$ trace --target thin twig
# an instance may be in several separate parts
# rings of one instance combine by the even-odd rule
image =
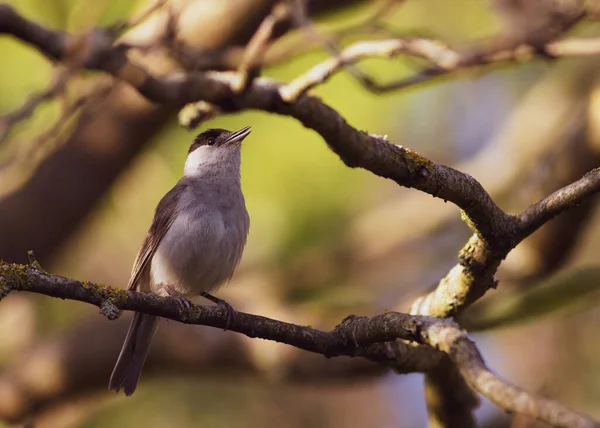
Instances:
[[[316,43],[320,43],[331,56],[338,57],[341,53],[341,48],[339,42],[332,37],[318,31],[310,20],[306,8],[306,0],[294,0],[295,7],[293,16],[297,26],[307,35],[307,39],[312,40]],[[363,84],[366,84],[372,80],[351,63],[341,63],[341,67],[345,69],[349,74]],[[386,2],[383,9],[387,9],[390,5],[396,2]],[[381,11],[378,11],[377,17]]]
[[[326,37],[330,39],[339,41],[352,35],[356,36],[360,34],[383,34],[389,37],[395,34],[384,26],[381,20],[392,11],[394,7],[399,5],[404,1],[394,0],[383,0],[374,6],[375,7],[366,18],[359,23],[336,29],[327,32]],[[265,66],[278,64],[312,51],[323,46],[323,39],[313,37],[305,31],[293,33],[289,36],[272,45],[267,52],[262,65]],[[324,30],[315,30],[320,34]]]
[[[117,24],[112,27],[112,31],[116,34],[120,34],[140,24],[150,17],[152,14],[164,6],[167,2],[167,0],[157,0],[157,1],[137,17],[126,20]]]
[[[344,67],[366,58],[389,58],[404,54],[428,60],[431,64],[430,68],[425,69],[413,76],[388,83],[378,83],[371,79],[359,79],[370,91],[381,93],[405,88],[460,69],[464,67],[463,58],[458,52],[435,40],[419,38],[413,39],[394,39],[380,40],[356,43],[343,50],[340,54],[325,61],[315,66],[288,84],[282,91],[282,97],[289,102],[314,87],[325,82]],[[579,56],[600,54],[600,38],[572,38],[551,43],[546,46],[545,50],[555,56]],[[510,62],[533,58],[537,53],[534,47],[523,45],[513,50],[500,51],[480,58],[477,64],[471,64],[471,66]]]
[[[10,193],[20,186],[31,177],[36,169],[48,155],[56,150],[61,143],[59,136],[81,109],[91,102],[98,102],[100,98],[107,94],[113,88],[113,82],[100,82],[89,91],[79,96],[71,102],[64,104],[61,114],[51,127],[35,137],[32,142],[28,145],[26,150],[17,152],[10,156],[0,162],[0,197]]]
[[[278,24],[291,18],[292,14],[292,9],[290,3],[285,0],[276,4],[269,15],[264,19],[244,50],[238,70],[240,76],[239,85],[236,89],[238,92],[243,91],[257,74],[258,67],[263,63],[263,59],[266,52],[273,37],[275,28]]]
[[[23,105],[11,112],[4,115],[0,116],[0,143],[4,140],[12,128],[13,127],[20,122],[30,117],[38,106],[44,102],[49,101],[57,96],[65,90],[70,74],[69,70],[65,70],[56,74],[48,88],[43,91],[28,98],[28,99]]]
[[[459,60],[458,54],[447,47],[438,42],[426,39],[390,39],[373,41],[358,42],[343,50],[340,54],[325,61],[315,66],[308,71],[285,86],[281,91],[282,98],[288,102],[295,100],[302,94],[319,84],[326,82],[333,74],[339,71],[345,66],[366,58],[380,57],[391,58],[403,53],[424,58],[430,61],[441,72],[445,70],[455,68]],[[371,79],[362,77],[361,82],[375,91],[381,91],[390,90],[386,87],[377,84]],[[432,75],[428,73],[428,78]]]

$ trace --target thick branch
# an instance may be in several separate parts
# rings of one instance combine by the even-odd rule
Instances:
[[[598,422],[593,421],[582,415],[575,415],[566,407],[562,405],[541,397],[534,398],[529,394],[501,379],[488,368],[474,343],[467,336],[465,332],[453,326],[447,326],[439,323],[427,329],[424,333],[429,344],[447,353],[454,361],[471,386],[495,404],[509,412],[535,417],[557,427],[587,427],[598,426]]]
[[[340,356],[360,356],[382,362],[382,348],[376,345],[401,339],[427,345],[448,355],[456,364],[471,386],[507,411],[525,414],[559,427],[600,427],[600,424],[549,399],[535,397],[500,379],[487,368],[476,346],[453,320],[391,312],[369,318],[350,315],[332,331],[325,332],[260,316],[236,312],[229,328],[252,338],[261,338],[284,343],[329,357]],[[153,294],[121,290],[85,282],[81,282],[43,272],[35,262],[27,266],[1,262],[0,267],[0,298],[12,291],[29,291],[60,298],[85,302],[98,306],[103,314],[112,319],[118,317],[120,310],[133,310],[159,316],[181,322],[223,328],[227,321],[227,315],[219,307],[193,305],[184,309],[177,299],[161,297]],[[439,363],[439,358],[432,358],[429,365],[423,360],[415,367],[399,367],[403,370],[431,369]]]
[[[579,180],[566,186],[544,199],[531,206],[517,217],[520,224],[509,234],[505,238],[511,242],[504,248],[495,248],[475,234],[460,252],[460,263],[453,268],[440,282],[435,290],[415,301],[410,313],[441,317],[456,316],[481,297],[490,287],[495,287],[494,276],[499,265],[512,249],[546,223],[559,214],[571,208],[575,207],[600,191],[600,170],[596,169],[591,171]]]
[[[290,104],[283,101],[281,94],[285,87],[269,79],[258,79],[242,94],[236,94],[239,75],[220,73],[191,73],[155,78],[144,69],[130,62],[122,49],[112,48],[112,42],[104,33],[96,31],[88,35],[89,39],[84,52],[78,51],[76,56],[85,58],[83,62],[86,68],[103,70],[129,83],[150,100],[164,104],[182,105],[194,101],[203,100],[219,106],[224,110],[235,111],[246,109],[257,109],[295,117],[308,127],[317,131],[348,166],[364,168],[380,176],[391,179],[404,186],[416,188],[439,198],[453,202],[464,210],[466,219],[478,235],[494,248],[504,249],[508,247],[507,238],[515,234],[518,219],[508,215],[499,209],[478,182],[468,175],[442,165],[438,165],[410,150],[389,143],[386,139],[361,132],[352,127],[335,111],[315,97],[303,95]],[[19,16],[8,5],[2,12],[18,16],[12,20],[13,24],[4,29],[0,18],[0,31],[10,32],[21,37],[56,59],[69,61],[72,51],[68,49],[70,36],[57,32],[56,37],[43,39],[35,35],[41,31],[49,31]],[[62,45],[62,49],[57,49],[57,44]]]
[[[3,13],[18,16],[12,20],[19,25],[1,26],[4,19],[0,18],[0,32],[8,32],[21,36],[51,57],[68,62],[74,54],[83,64],[85,68],[105,71],[135,87],[142,95],[157,103],[181,106],[188,103],[203,100],[216,105],[227,111],[239,111],[245,109],[256,109],[294,117],[308,127],[317,131],[348,166],[364,168],[380,176],[394,180],[401,185],[418,189],[444,200],[452,201],[466,212],[475,231],[488,240],[499,244],[505,233],[513,230],[516,219],[501,211],[477,181],[468,175],[442,165],[438,165],[408,149],[391,144],[383,137],[371,136],[352,127],[333,109],[314,96],[304,95],[292,103],[285,103],[280,94],[283,85],[268,79],[256,79],[242,95],[235,90],[239,87],[239,75],[228,73],[192,73],[155,77],[142,68],[129,61],[123,49],[112,46],[112,40],[103,31],[93,31],[84,37],[85,43],[76,43],[78,49],[73,52],[73,37],[57,32],[54,38],[43,39],[35,36],[40,30],[49,31],[16,14],[11,7],[0,8],[0,17]]]

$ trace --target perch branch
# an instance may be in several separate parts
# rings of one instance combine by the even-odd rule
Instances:
[[[457,365],[469,384],[487,398],[507,411],[526,415],[559,427],[600,427],[600,423],[547,398],[536,397],[512,385],[496,376],[486,365],[476,346],[453,320],[391,312],[371,317],[348,316],[333,330],[328,332],[236,311],[228,329],[253,338],[260,338],[287,344],[328,357],[347,356],[360,356],[381,362],[381,349],[378,345],[400,339],[428,346],[449,356]],[[13,291],[28,291],[58,298],[85,302],[99,307],[101,313],[111,319],[117,318],[121,310],[133,310],[185,323],[224,328],[227,322],[227,314],[219,306],[195,305],[185,308],[174,298],[165,298],[152,294],[119,289],[78,281],[44,272],[34,260],[30,265],[19,265],[0,262],[0,299]],[[437,365],[440,359],[432,358],[428,367],[425,361],[420,362],[420,369],[425,371]],[[414,371],[417,367],[398,367],[402,370]]]

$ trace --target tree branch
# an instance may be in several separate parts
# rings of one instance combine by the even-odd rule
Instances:
[[[116,46],[110,31],[96,29],[79,36],[44,28],[20,16],[9,6],[0,4],[0,33],[10,34],[34,46],[51,59],[93,70],[103,71],[129,84],[149,100],[170,107],[179,107],[192,102],[203,101],[225,112],[255,109],[293,117],[320,135],[347,166],[363,168],[406,187],[418,189],[440,199],[451,201],[462,209],[464,221],[476,232],[460,254],[460,263],[441,281],[436,290],[413,305],[413,315],[390,313],[370,318],[348,317],[333,331],[325,332],[239,312],[229,329],[254,337],[278,341],[327,356],[360,356],[393,365],[400,371],[427,371],[439,368],[440,356],[413,366],[399,355],[411,355],[410,347],[397,339],[412,341],[442,351],[452,359],[471,386],[508,411],[524,413],[557,426],[598,426],[598,424],[551,401],[536,398],[499,379],[485,365],[476,347],[453,321],[422,315],[448,316],[457,314],[483,295],[494,284],[494,275],[499,264],[515,245],[551,218],[596,193],[600,188],[600,173],[596,170],[517,216],[509,215],[499,208],[479,183],[471,176],[446,166],[437,164],[408,149],[392,144],[384,137],[368,134],[352,127],[333,109],[316,97],[305,92],[311,84],[290,92],[290,86],[265,78],[253,79],[244,91],[238,91],[244,73],[190,72],[157,77],[128,59],[126,45]],[[15,290],[29,291],[91,303],[101,308],[101,312],[114,319],[121,309],[140,311],[188,323],[224,328],[225,318],[216,307],[198,306],[183,310],[175,301],[148,294],[117,290],[46,274],[31,266],[11,265],[3,263],[0,267],[0,285],[5,293]],[[334,58],[324,74],[313,80],[313,86],[349,61],[370,53],[359,50],[342,61]],[[484,54],[470,64],[480,64],[490,62]]]
[[[164,298],[154,294],[118,289],[86,282],[81,282],[60,276],[46,273],[34,264],[30,265],[10,264],[0,260],[0,298],[13,291],[29,291],[57,298],[73,300],[89,303],[99,307],[101,314],[110,319],[118,318],[121,310],[130,310],[154,315],[188,324],[196,324],[225,329],[228,315],[218,306],[204,305],[192,305],[189,309],[185,308],[174,298]],[[327,357],[332,357],[344,355],[355,356],[358,348],[365,347],[378,343],[392,341],[399,338],[411,341],[417,337],[420,323],[419,317],[403,314],[391,315],[385,314],[354,326],[351,332],[341,328],[330,332],[324,332],[311,328],[244,313],[236,312],[234,318],[228,329],[245,335],[252,338],[259,337],[265,339],[288,344],[304,350],[321,354]],[[388,323],[393,319],[393,328]]]
[[[460,263],[453,268],[439,283],[435,290],[428,294],[417,299],[412,306],[411,313],[441,317],[456,316],[485,294],[488,289],[496,286],[494,276],[500,263],[508,254],[519,243],[557,215],[578,205],[600,191],[600,169],[594,169],[579,180],[566,186],[544,199],[531,206],[518,216],[519,224],[505,239],[511,241],[507,248],[495,247],[475,234],[463,248],[459,255]]]
[[[368,135],[348,125],[338,113],[317,98],[306,94],[290,103],[284,101],[281,95],[284,85],[270,79],[256,79],[244,93],[240,94],[235,89],[239,87],[239,75],[232,73],[189,73],[156,77],[128,60],[125,49],[112,46],[112,41],[105,32],[93,30],[84,37],[85,43],[75,43],[73,36],[57,31],[53,37],[41,37],[49,31],[17,14],[10,6],[4,5],[0,10],[0,32],[8,32],[36,45],[39,50],[56,59],[70,62],[74,56],[81,59],[85,68],[105,71],[135,87],[142,95],[157,103],[179,105],[202,100],[218,106],[225,111],[238,111],[246,109],[256,109],[294,117],[308,127],[317,131],[348,166],[364,168],[382,177],[391,179],[401,185],[423,191],[441,199],[451,201],[464,210],[467,221],[474,231],[494,247],[504,248],[508,245],[507,236],[514,235],[518,219],[503,212],[494,202],[477,181],[467,174],[433,162],[408,149],[389,143],[384,137]],[[12,23],[4,28],[2,23],[7,20]],[[12,19],[3,18],[7,13]],[[73,44],[79,47],[73,51]]]
[[[15,110],[6,114],[0,116],[0,142],[2,142],[15,124],[31,116],[37,107],[42,103],[50,100],[64,93],[65,91],[69,76],[69,70],[65,70],[56,74],[51,83],[46,89],[29,97],[28,100]]]
[[[282,88],[281,93],[283,99],[288,102],[292,101],[305,92],[323,83],[346,66],[367,58],[391,58],[403,54],[425,59],[431,63],[430,67],[411,77],[392,82],[381,84],[365,76],[358,79],[367,89],[377,93],[387,92],[400,89],[423,82],[432,78],[444,75],[463,69],[492,64],[499,64],[518,61],[527,58],[533,58],[539,51],[530,45],[522,45],[509,49],[492,52],[473,60],[469,54],[462,54],[437,40],[421,38],[414,38],[361,41],[351,45],[338,54],[315,66]],[[572,38],[549,43],[544,48],[546,52],[554,57],[596,55],[600,53],[600,38]]]
[[[414,188],[451,202],[463,209],[464,217],[476,234],[461,252],[461,262],[440,283],[436,291],[415,303],[413,312],[437,316],[450,316],[459,312],[483,295],[494,284],[493,277],[497,267],[510,249],[558,212],[538,217],[549,210],[535,209],[537,221],[527,220],[528,226],[521,226],[523,219],[531,217],[530,211],[519,217],[508,215],[499,208],[477,181],[469,175],[426,159],[411,150],[390,143],[384,138],[359,131],[347,124],[338,113],[314,96],[303,95],[291,103],[285,103],[280,95],[284,85],[269,79],[256,79],[243,95],[236,92],[238,75],[231,73],[192,73],[155,77],[128,60],[124,51],[111,46],[111,40],[102,33],[92,32],[85,53],[79,51],[77,56],[85,58],[84,64],[88,68],[103,70],[129,83],[148,98],[157,102],[179,105],[198,100],[204,100],[226,111],[238,111],[246,109],[257,109],[294,117],[308,127],[317,131],[348,166],[364,168],[382,177],[391,179],[401,185]],[[11,7],[0,7],[0,17],[5,13],[16,15],[7,29],[29,41],[39,43],[39,48],[50,56],[67,61],[73,53],[67,49],[71,36],[59,32],[53,37],[35,36],[40,32],[46,35],[48,31],[17,15]],[[598,190],[598,174],[593,174],[587,179],[586,192],[574,195],[575,200],[567,200],[558,206],[559,211],[572,206]],[[0,31],[8,31],[1,26],[5,19],[0,19]]]
[[[371,317],[347,316],[334,330],[327,332],[251,314],[236,312],[228,329],[253,338],[260,338],[287,344],[328,357],[347,356],[360,356],[379,362],[390,364],[390,357],[382,358],[385,354],[382,344],[393,341],[392,346],[398,346],[398,339],[425,345],[444,353],[456,363],[462,374],[473,388],[505,410],[530,416],[558,427],[600,427],[599,423],[588,416],[575,412],[560,404],[548,399],[533,396],[499,378],[489,370],[476,346],[453,320],[391,312]],[[161,297],[153,294],[119,289],[87,282],[81,282],[42,271],[34,260],[31,265],[19,265],[0,262],[0,299],[13,291],[28,291],[59,298],[85,302],[99,307],[101,313],[111,319],[116,319],[122,310],[133,310],[185,323],[224,328],[227,321],[227,314],[218,306],[194,305],[184,309],[178,299]],[[400,362],[395,359],[394,365],[403,372],[421,370],[426,371],[437,366],[439,358],[434,357],[427,361],[421,361],[413,367],[408,367],[409,357]],[[409,346],[403,350],[410,355]]]
[[[276,26],[281,23],[291,21],[292,13],[292,7],[290,3],[284,2],[279,2],[273,6],[272,11],[263,21],[244,49],[240,63],[237,70],[240,76],[237,89],[238,92],[243,91],[258,73],[263,61],[264,56],[275,34]]]
[[[444,46],[440,42],[426,39],[390,39],[386,40],[362,41],[349,46],[337,55],[315,66],[282,88],[280,92],[284,101],[291,102],[310,89],[325,82],[333,75],[347,66],[355,63],[362,59],[377,57],[391,58],[403,53],[419,57],[426,58],[442,70],[449,69],[455,66],[458,61],[458,54]],[[368,88],[376,92],[385,92],[387,88],[381,89],[372,79],[363,77],[360,81]]]
[[[581,179],[557,191],[528,208],[519,215],[520,224],[520,233],[523,237],[527,236],[547,222],[564,211],[581,203],[587,198],[597,193],[600,189],[600,169],[596,168],[588,173]]]
[[[404,186],[418,189],[444,200],[452,201],[467,213],[476,232],[493,242],[499,242],[506,231],[512,231],[517,220],[501,211],[477,181],[470,176],[443,165],[438,165],[411,150],[391,144],[381,136],[371,136],[352,127],[333,109],[314,96],[304,95],[292,103],[285,103],[280,95],[281,83],[263,78],[254,80],[244,93],[237,93],[239,74],[218,72],[176,74],[160,77],[154,77],[144,69],[129,61],[124,50],[111,47],[112,40],[103,32],[94,30],[86,36],[87,42],[77,50],[77,57],[83,57],[84,68],[105,71],[130,84],[148,99],[157,103],[181,106],[185,104],[202,100],[218,106],[224,111],[238,111],[246,109],[256,109],[294,117],[308,127],[317,131],[348,166],[364,168],[382,177],[391,179]],[[24,41],[35,40],[39,49],[58,60],[68,61],[73,53],[66,48],[72,44],[72,37],[61,33],[52,38],[40,38],[35,36],[42,27],[17,15],[11,7],[0,8],[0,18],[6,9],[19,18],[13,19],[13,25],[8,27],[15,34],[24,35]],[[0,19],[0,32],[5,32],[2,23]]]

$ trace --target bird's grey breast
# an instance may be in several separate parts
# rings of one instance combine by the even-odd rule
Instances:
[[[186,296],[192,296],[213,290],[229,280],[239,262],[245,245],[249,227],[249,219],[240,185],[198,182],[188,182],[178,199],[176,217],[160,244],[153,258],[151,271],[153,291],[164,295],[164,285],[169,286],[171,290]]]

